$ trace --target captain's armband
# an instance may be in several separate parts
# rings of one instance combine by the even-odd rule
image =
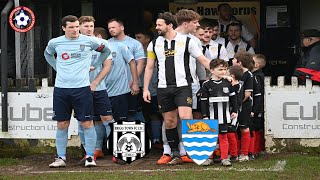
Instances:
[[[156,59],[156,54],[154,52],[150,51],[148,51],[147,54],[147,58]]]

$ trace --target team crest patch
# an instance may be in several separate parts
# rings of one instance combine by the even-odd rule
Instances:
[[[113,58],[115,58],[117,55],[117,53],[115,52],[113,52],[111,53]]]
[[[182,120],[182,138],[183,144],[187,153],[192,160],[197,164],[200,165],[208,159],[213,152],[216,147],[216,146],[218,139],[218,120]]]
[[[150,152],[151,146],[151,141],[147,133],[145,123],[138,121],[129,122],[125,121],[120,121],[113,123],[112,128],[112,133],[111,133],[107,143],[107,148],[112,152],[113,156],[124,161],[129,164],[134,161],[138,159],[142,158]]]
[[[223,92],[225,93],[229,93],[229,88],[227,87],[223,87]]]
[[[84,44],[80,44],[80,50],[83,51],[84,51],[85,47],[85,45]]]
[[[187,97],[187,102],[188,104],[192,104],[192,98],[191,97]]]

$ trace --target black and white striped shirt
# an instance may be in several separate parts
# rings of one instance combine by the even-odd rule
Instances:
[[[202,111],[204,117],[208,117],[211,119],[217,119],[219,120],[219,124],[226,124],[231,122],[230,116],[230,112],[237,112],[237,101],[236,94],[234,91],[234,89],[229,81],[225,79],[215,80],[211,79],[205,82],[204,82],[202,87],[199,92],[201,95],[201,113]]]
[[[158,77],[159,81],[158,84],[158,88],[179,87],[191,85],[193,81],[191,74],[190,67],[190,55],[195,58],[199,57],[202,53],[201,49],[198,46],[194,40],[184,35],[177,33],[175,38],[172,40],[165,39],[163,36],[159,36],[155,42],[155,46],[151,41],[147,49],[148,53],[153,52],[155,53],[158,65]]]

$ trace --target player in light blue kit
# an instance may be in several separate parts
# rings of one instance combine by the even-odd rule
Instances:
[[[131,91],[134,96],[139,92],[138,83],[138,79],[135,60],[133,60],[133,56],[127,47],[123,43],[108,41],[112,48],[112,53],[113,64],[111,70],[108,74],[105,79],[107,89],[109,97],[111,102],[114,120],[117,121],[123,121],[127,120],[128,116],[128,98]],[[98,27],[94,29],[94,35],[99,38],[103,38],[103,39],[107,38],[107,32],[104,28]],[[132,82],[131,90],[129,84],[128,71],[127,67],[129,64],[131,74],[133,78]],[[114,163],[119,161],[113,156]]]
[[[75,118],[80,121],[83,128],[85,140],[85,147],[87,154],[85,163],[85,167],[96,166],[94,158],[94,151],[96,143],[96,132],[93,123],[93,100],[90,88],[89,73],[90,65],[94,66],[95,68],[103,62],[107,58],[111,51],[97,40],[97,39],[79,34],[79,22],[77,17],[70,15],[63,17],[61,22],[63,31],[65,31],[65,35],[52,39],[49,41],[44,53],[45,58],[50,65],[56,70],[56,77],[53,98],[53,109],[54,113],[53,120],[57,121],[56,145],[58,157],[49,167],[62,167],[66,166],[66,150],[68,139],[68,128],[70,124],[70,120],[73,108]],[[99,60],[93,64],[91,64],[92,50],[101,52]]]
[[[96,131],[97,137],[96,148],[95,146],[94,157],[96,158],[100,158],[104,156],[102,149],[103,143],[104,138],[108,138],[110,134],[111,130],[109,123],[113,123],[112,109],[111,105],[106,88],[104,78],[109,72],[111,68],[112,59],[111,54],[111,50],[109,57],[100,65],[89,73],[91,85],[90,83],[91,90],[93,94],[94,124]],[[95,19],[91,16],[82,16],[79,18],[80,28],[80,33],[89,36],[94,37],[93,30],[94,32],[94,25]],[[79,122],[79,133],[81,142],[84,148],[85,146],[83,128]],[[101,53],[92,50],[92,63],[95,63],[98,59]],[[107,40],[101,39],[97,39],[103,44],[110,49],[110,46]],[[85,157],[78,163],[81,164],[85,163]]]
[[[108,27],[109,33],[113,37],[109,39],[109,42],[118,42],[122,43],[127,46],[129,50],[132,54],[133,55],[137,65],[137,69],[138,79],[144,70],[146,62],[146,57],[142,44],[138,41],[124,34],[124,24],[121,20],[117,19],[112,19],[108,21]],[[142,111],[142,105],[138,103],[138,97],[139,96],[131,94],[133,95],[129,95],[129,115],[128,120],[137,120],[144,121],[144,119]],[[131,80],[132,78],[130,73],[128,70],[128,74],[130,85],[131,87]],[[138,84],[142,85],[142,82]],[[129,69],[128,65],[127,68]]]

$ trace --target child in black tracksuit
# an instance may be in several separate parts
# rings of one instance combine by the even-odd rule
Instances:
[[[243,73],[243,69],[239,66],[230,66],[228,72],[229,70],[229,76],[232,77],[232,86],[234,90],[236,93],[237,100],[237,104],[238,106],[236,111],[239,112],[241,108],[243,96],[243,84],[242,82],[240,83]],[[233,162],[237,161],[238,157],[238,145],[237,138],[238,140],[237,132],[238,120],[237,118],[233,118],[228,126],[228,133],[227,133],[229,144],[229,149],[230,161]]]
[[[262,69],[266,64],[266,58],[264,55],[260,54],[256,54],[252,56],[255,63],[252,71],[254,79],[253,84],[253,104],[251,116],[252,128],[255,137],[254,146],[254,147],[249,149],[253,149],[253,153],[256,155],[264,151],[264,74],[262,70]]]
[[[241,109],[240,109],[238,118],[239,124],[239,128],[241,132],[240,149],[240,154],[238,159],[240,163],[241,162],[248,161],[249,159],[248,152],[249,150],[251,137],[250,136],[250,131],[249,127],[251,119],[252,106],[252,102],[253,80],[253,76],[250,70],[253,66],[254,62],[252,58],[252,55],[247,52],[240,52],[236,53],[233,60],[232,59],[233,66],[238,66],[242,68],[243,70],[243,74],[241,80],[243,84],[243,96]]]

